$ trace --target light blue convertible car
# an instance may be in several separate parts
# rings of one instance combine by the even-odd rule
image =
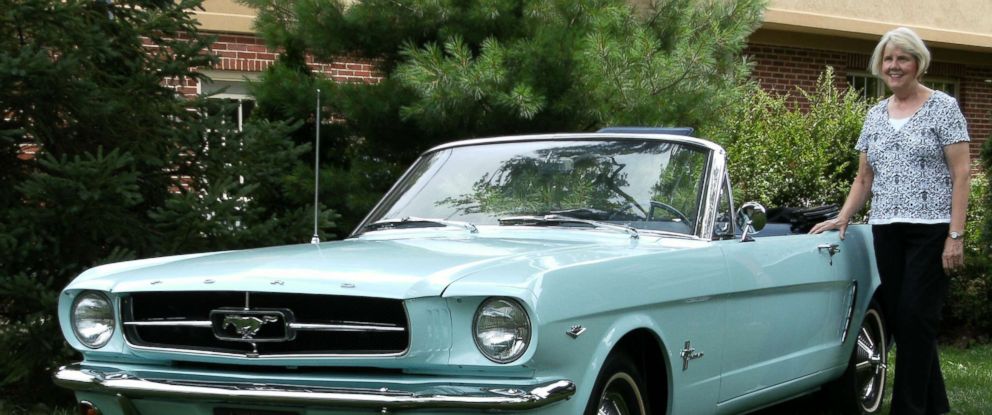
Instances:
[[[787,223],[764,225],[765,209],[754,203],[734,204],[724,150],[714,143],[683,135],[623,131],[506,137],[455,142],[426,151],[349,237],[341,241],[147,259],[95,267],[76,278],[61,294],[58,313],[66,340],[83,354],[84,361],[57,369],[55,382],[74,391],[84,414],[274,415],[512,413],[543,414],[737,414],[820,390],[844,413],[878,413],[885,383],[887,334],[874,300],[878,283],[868,227],[852,226],[843,242],[836,234],[794,234]]]

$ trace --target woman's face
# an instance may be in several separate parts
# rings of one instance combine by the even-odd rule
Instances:
[[[882,76],[883,80],[890,89],[895,90],[903,88],[915,86],[917,82],[916,75],[917,77],[918,64],[914,56],[904,51],[900,48],[889,43],[885,46],[882,61]]]

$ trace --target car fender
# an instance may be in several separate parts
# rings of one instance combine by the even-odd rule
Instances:
[[[590,398],[590,394],[607,357],[626,336],[636,331],[643,330],[649,331],[662,351],[665,368],[664,378],[668,387],[668,396],[672,396],[671,357],[666,346],[664,331],[651,317],[643,313],[624,314],[603,330],[603,336],[596,344],[594,349],[589,355],[589,363],[575,382],[577,386],[576,399],[583,399],[586,403]]]

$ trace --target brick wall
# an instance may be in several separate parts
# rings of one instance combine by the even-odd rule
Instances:
[[[809,91],[815,88],[817,77],[825,70],[826,66],[833,66],[835,73],[835,83],[842,88],[847,88],[846,77],[849,71],[861,74],[867,73],[869,55],[802,48],[753,44],[748,46],[744,52],[755,64],[752,76],[765,90],[790,94],[790,102],[802,108],[807,108],[808,104],[800,95],[795,93],[797,86]],[[992,133],[992,84],[984,81],[992,78],[992,67],[983,67],[933,62],[928,75],[959,80],[959,95],[958,100],[969,125],[969,133],[972,139],[972,158],[976,159],[980,146]]]
[[[254,36],[221,34],[212,46],[213,51],[220,57],[220,64],[213,69],[223,70],[253,72],[261,72],[270,66],[277,57],[277,52],[268,49],[261,38]],[[336,82],[362,82],[371,83],[380,81],[383,77],[376,73],[373,63],[357,59],[342,58],[327,62],[320,62],[309,56],[306,63],[315,71],[324,73]]]
[[[966,69],[961,85],[961,95],[960,100],[969,125],[969,133],[973,141],[972,150],[972,158],[977,159],[979,146],[977,142],[987,140],[992,133],[992,83],[986,82],[986,80],[992,79],[992,67],[972,67]]]
[[[277,51],[268,49],[261,38],[250,35],[216,34],[217,39],[211,46],[213,53],[219,57],[219,63],[213,69],[218,70],[251,73],[258,73],[263,71],[273,64],[278,55]],[[382,76],[376,72],[372,62],[355,59],[342,58],[327,62],[316,61],[313,57],[307,57],[307,63],[314,70],[325,74],[336,82],[358,82],[373,83],[381,80]],[[197,85],[195,80],[188,80],[182,83],[166,80],[167,84],[177,88],[185,95],[192,95],[197,93]]]
[[[836,52],[830,52],[811,49],[758,45],[749,45],[744,52],[755,65],[752,76],[762,87],[766,91],[790,95],[790,102],[805,108],[809,105],[796,91],[797,87],[810,91],[815,89],[817,79],[828,65],[835,69],[835,83],[840,87],[846,87],[845,77],[848,69],[849,54]]]

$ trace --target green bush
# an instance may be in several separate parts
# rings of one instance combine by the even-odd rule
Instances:
[[[976,223],[973,234],[982,254],[987,258],[992,254],[992,189],[988,188],[992,185],[992,134],[987,138],[982,147],[980,154],[979,164],[982,170],[986,185],[984,193],[976,197],[971,199],[972,207],[972,212],[977,212]]]
[[[972,179],[970,201],[967,221],[965,246],[966,262],[964,270],[952,276],[947,306],[945,327],[947,334],[958,339],[975,339],[987,341],[992,331],[992,190],[990,186],[992,178],[992,138],[984,143],[980,162],[983,172]]]
[[[855,90],[842,91],[836,87],[833,69],[828,67],[819,77],[815,91],[806,91],[797,87],[797,95],[808,102],[808,109],[803,110],[793,103],[793,95],[767,93],[754,84],[746,86],[740,100],[722,116],[725,122],[715,129],[703,133],[727,148],[736,201],[757,201],[767,206],[809,207],[830,203],[842,204],[857,171],[858,153],[854,148],[869,105]]]

